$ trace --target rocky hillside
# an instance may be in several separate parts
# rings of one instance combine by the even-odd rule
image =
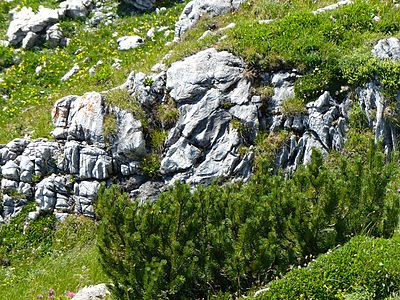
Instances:
[[[315,91],[316,100],[305,103],[296,96],[295,87],[304,75],[297,70],[260,71],[242,59],[228,52],[209,48],[167,66],[162,61],[154,66],[151,73],[132,72],[125,83],[108,91],[86,93],[81,96],[67,96],[55,102],[52,114],[52,141],[42,140],[16,139],[2,146],[0,151],[2,202],[2,219],[7,220],[18,212],[29,201],[35,199],[38,211],[30,215],[32,219],[41,211],[54,211],[59,218],[73,212],[93,216],[93,204],[100,181],[120,183],[134,197],[155,199],[159,192],[176,181],[193,184],[209,183],[218,178],[222,180],[240,179],[245,181],[251,176],[256,146],[256,138],[261,132],[274,133],[283,132],[284,137],[276,152],[276,160],[273,167],[295,170],[297,166],[310,161],[312,149],[317,148],[324,152],[343,149],[349,125],[349,113],[354,104],[365,114],[377,140],[382,138],[385,150],[390,151],[396,147],[397,127],[391,120],[396,108],[384,98],[382,83],[377,79],[354,89],[344,85],[337,91]],[[22,48],[63,46],[63,39],[50,40],[55,27],[62,18],[84,18],[92,11],[93,17],[88,20],[89,24],[95,23],[93,18],[100,15],[102,5],[97,9],[92,2],[62,2],[56,9],[41,8],[36,12],[25,8],[12,14],[12,19],[7,32],[8,44]],[[175,26],[175,43],[205,13],[214,16],[237,10],[240,3],[222,2],[217,4],[192,2],[187,5]],[[383,60],[400,61],[400,41],[393,37],[378,41],[369,54]],[[127,36],[118,39],[119,50],[140,47],[139,37]],[[352,3],[343,1],[335,5],[316,10],[314,14],[324,13]],[[60,79],[65,81],[80,69],[74,67]],[[269,92],[265,95],[255,88],[255,82]],[[215,33],[207,31],[202,36]],[[226,27],[235,27],[234,22]],[[221,27],[218,31],[229,30]]]
[[[17,0],[0,3],[0,81],[0,152],[0,223],[9,223],[28,203],[36,203],[28,218],[34,220],[44,213],[53,213],[59,221],[72,214],[81,214],[94,218],[97,194],[102,182],[107,186],[118,184],[131,198],[142,202],[155,201],[160,193],[179,182],[195,187],[201,184],[247,182],[255,172],[266,171],[272,175],[281,172],[292,174],[301,166],[311,162],[313,150],[319,150],[325,157],[334,152],[351,151],[358,147],[354,132],[381,143],[387,156],[398,149],[400,82],[400,14],[398,4],[384,1],[322,1],[312,4],[301,1],[195,1],[134,1],[89,0],[45,1],[41,7],[33,0],[16,7]]]

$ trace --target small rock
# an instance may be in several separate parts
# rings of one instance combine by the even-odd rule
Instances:
[[[144,39],[138,36],[123,36],[117,40],[118,45],[118,50],[125,50],[134,49],[144,44]]]
[[[80,68],[78,65],[74,65],[73,68],[72,68],[61,78],[61,82],[64,82],[68,80],[81,69]]]
[[[107,286],[104,284],[100,284],[96,285],[88,286],[78,291],[78,293],[72,298],[75,300],[96,300],[105,299],[110,293],[108,290]]]

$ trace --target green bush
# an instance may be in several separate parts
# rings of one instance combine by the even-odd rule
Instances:
[[[99,194],[98,214],[101,222],[98,240],[103,268],[114,282],[113,291],[117,299],[196,299],[209,297],[217,293],[226,293],[237,296],[249,289],[252,285],[262,285],[286,272],[291,265],[305,263],[310,255],[315,256],[349,240],[353,236],[360,234],[389,237],[397,226],[399,210],[399,199],[395,182],[398,178],[392,162],[385,164],[385,156],[372,145],[366,156],[356,155],[324,164],[322,155],[315,152],[312,164],[301,168],[288,180],[282,175],[272,176],[261,172],[249,183],[245,185],[238,183],[222,187],[215,185],[208,187],[199,187],[193,191],[186,185],[177,184],[173,189],[162,194],[155,203],[145,203],[133,202],[115,186],[107,190],[103,188]]]
[[[306,268],[293,270],[281,279],[273,282],[268,286],[269,290],[260,295],[257,299],[338,299],[384,299],[400,291],[400,254],[398,250],[400,246],[400,241],[399,237],[387,240],[381,238],[377,239],[365,237],[355,237],[350,242],[331,253],[320,256]]]

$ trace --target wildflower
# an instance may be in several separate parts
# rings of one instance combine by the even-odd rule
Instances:
[[[398,187],[397,192],[400,193],[400,188],[399,189]]]
[[[43,294],[38,294],[37,297],[39,299],[43,299],[44,298]]]
[[[55,293],[54,289],[50,288],[48,291],[48,294],[49,298],[54,298],[55,294]]]
[[[67,297],[72,298],[77,294],[74,292],[68,291],[66,294]]]

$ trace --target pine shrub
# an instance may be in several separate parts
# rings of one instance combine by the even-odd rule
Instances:
[[[393,162],[386,163],[384,155],[373,143],[365,156],[354,154],[349,157],[337,158],[333,163],[327,159],[325,163],[321,153],[315,152],[311,163],[295,172],[290,178],[281,174],[274,176],[261,173],[256,175],[249,184],[236,183],[224,186],[199,187],[193,191],[186,185],[178,184],[170,190],[162,194],[155,203],[145,203],[133,202],[114,185],[109,189],[101,188],[97,212],[101,220],[98,240],[103,268],[114,282],[113,291],[117,299],[193,299],[208,298],[218,293],[238,296],[254,285],[261,285],[283,275],[294,265],[307,263],[308,259],[346,242],[356,235],[364,235],[390,237],[398,224],[399,198],[395,181],[399,178]]]

